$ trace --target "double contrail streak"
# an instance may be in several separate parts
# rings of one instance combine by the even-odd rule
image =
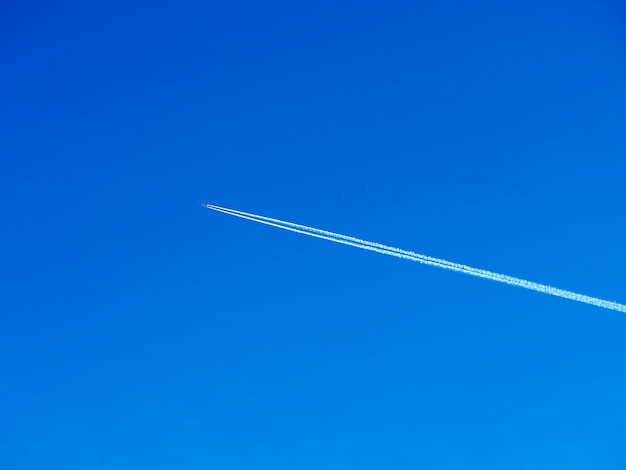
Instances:
[[[377,243],[316,228],[268,217],[240,211],[209,204],[202,204],[206,208],[237,217],[289,231],[371,251],[450,270],[523,288],[620,312],[626,313],[626,305],[589,296],[537,283],[514,277],[468,266]]]

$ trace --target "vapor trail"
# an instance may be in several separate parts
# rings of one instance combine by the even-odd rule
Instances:
[[[393,256],[470,275],[532,290],[620,312],[626,313],[626,305],[621,304],[568,291],[510,276],[468,266],[381,244],[303,225],[263,216],[207,204],[202,204],[206,208],[237,217],[297,233],[303,234],[322,239],[379,253]]]
[[[456,268],[460,270],[470,269],[477,272],[490,273],[486,271],[474,268],[470,268],[460,264],[439,259],[397,248],[388,246],[378,243],[368,241],[354,237],[348,236],[325,230],[272,218],[236,210],[208,204],[204,204],[204,207],[211,209],[229,213],[232,215],[238,214],[240,215],[262,220],[310,232],[315,233],[329,237],[350,241],[361,245],[365,245],[409,256],[412,258],[418,258],[421,260],[433,262],[438,264]]]

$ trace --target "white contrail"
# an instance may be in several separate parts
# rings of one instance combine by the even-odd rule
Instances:
[[[303,225],[272,218],[207,204],[202,205],[207,208],[230,215],[290,231],[355,247],[421,263],[471,275],[560,297],[620,312],[626,313],[626,305],[588,296],[517,278],[444,260],[381,244]]]
[[[414,256],[410,256],[397,253],[388,249],[375,247],[356,241],[351,241],[313,232],[306,230],[285,225],[281,225],[280,219],[270,219],[272,222],[257,218],[253,215],[247,215],[247,213],[238,213],[226,208],[221,208],[217,206],[209,207],[206,203],[204,206],[213,210],[263,224],[302,234],[308,235],[313,237],[331,241],[383,254],[388,254],[408,260],[422,262],[422,260]],[[438,262],[429,262],[426,264],[432,264],[441,267],[446,267]]]
[[[325,230],[268,217],[249,213],[232,209],[229,209],[209,204],[203,204],[204,207],[224,212],[225,211],[233,215],[237,214],[274,223],[299,229],[307,232],[311,232],[360,244],[382,249],[386,251],[390,251],[427,261],[433,262],[439,265],[445,265],[460,270],[470,269],[476,272],[483,272],[483,274],[492,274],[486,271],[443,260],[401,249],[387,246],[382,244],[368,241],[354,237],[348,236]]]

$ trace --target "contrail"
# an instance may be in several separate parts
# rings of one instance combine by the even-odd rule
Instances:
[[[209,209],[274,227],[338,243],[417,262],[450,270],[523,288],[620,312],[626,313],[626,305],[593,297],[514,277],[468,266],[377,243],[316,228],[272,218],[209,204],[202,205]]]

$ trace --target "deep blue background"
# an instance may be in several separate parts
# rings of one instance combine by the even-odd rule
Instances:
[[[0,195],[3,205],[0,241],[0,468],[7,469],[458,469],[622,469],[626,467],[626,315],[268,228],[202,209],[200,203],[208,202],[312,225],[620,302],[626,302],[626,7],[610,1],[432,2],[168,2],[6,2],[0,8]]]

